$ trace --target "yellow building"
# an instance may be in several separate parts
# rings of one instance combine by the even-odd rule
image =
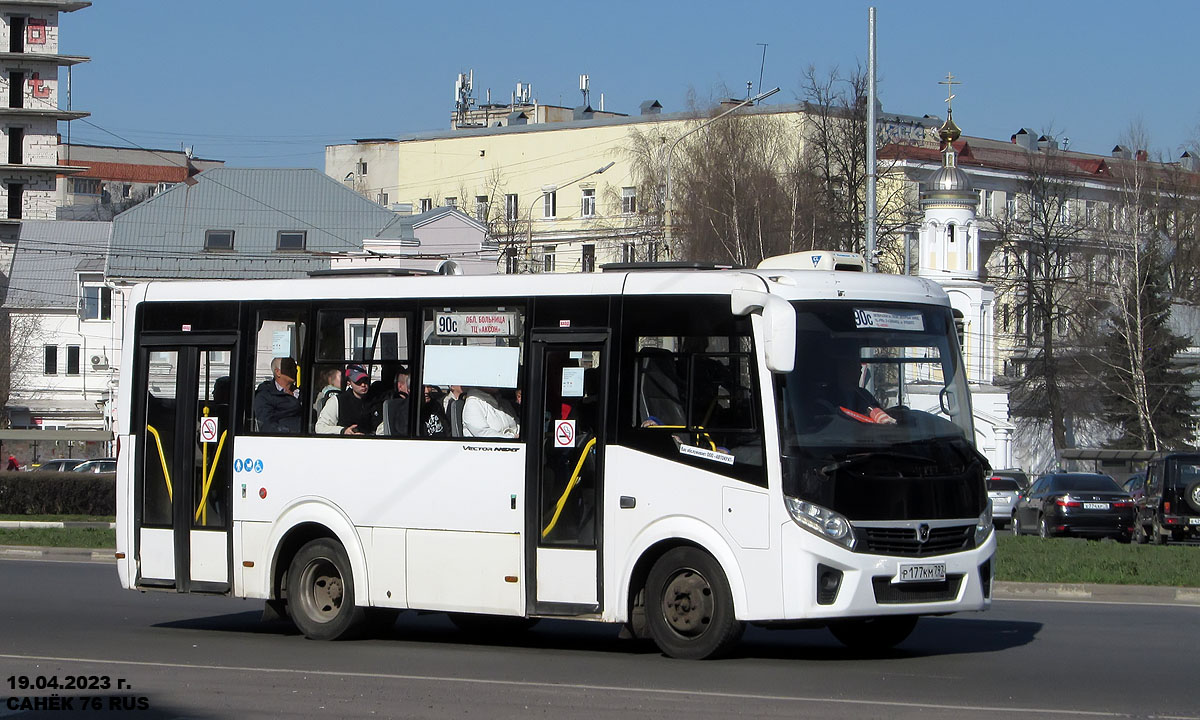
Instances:
[[[557,271],[596,271],[604,263],[668,259],[663,229],[662,197],[644,197],[651,192],[663,193],[664,178],[680,154],[673,152],[676,140],[709,120],[709,115],[690,112],[663,114],[657,101],[642,103],[640,115],[624,116],[576,108],[568,121],[542,105],[535,111],[506,114],[504,126],[460,127],[390,139],[366,139],[326,148],[326,173],[382,204],[416,212],[452,204],[486,224],[503,252],[500,272]],[[774,116],[801,135],[803,105],[752,105],[736,109],[736,114]],[[923,139],[927,120],[891,115],[892,136],[915,133]],[[718,110],[732,109],[740,101],[730,100]],[[647,182],[647,170],[651,168],[658,182]],[[688,140],[703,140],[702,128]]]

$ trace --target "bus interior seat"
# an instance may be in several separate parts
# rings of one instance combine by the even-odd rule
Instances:
[[[640,421],[654,417],[659,425],[681,427],[685,425],[683,393],[683,382],[677,373],[675,358],[671,352],[660,348],[642,348],[638,354],[639,382],[639,401]]]

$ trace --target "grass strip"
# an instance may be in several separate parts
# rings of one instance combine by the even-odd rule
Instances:
[[[74,515],[48,514],[0,514],[0,521],[9,521],[28,522],[32,521],[47,522],[115,522],[115,516]]]
[[[115,530],[91,528],[36,528],[16,529],[0,528],[0,545],[57,547],[68,548],[103,549],[115,548]]]
[[[1032,536],[1015,537],[1007,533],[1000,533],[998,537],[996,580],[1013,582],[1122,584],[1185,587],[1200,587],[1200,547],[1124,544],[1113,541],[1097,541],[1074,538],[1053,538],[1045,540]]]

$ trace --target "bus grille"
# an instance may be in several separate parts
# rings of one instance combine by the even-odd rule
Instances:
[[[973,540],[974,525],[958,525],[960,526],[936,527],[930,528],[929,538],[925,543],[918,542],[916,530],[910,527],[856,527],[856,534],[866,540],[857,548],[859,552],[873,554],[910,557],[925,557],[971,549]]]
[[[951,601],[957,598],[963,577],[963,574],[949,574],[944,582],[903,584],[892,583],[889,576],[876,576],[872,580],[876,602],[880,604],[900,604]]]

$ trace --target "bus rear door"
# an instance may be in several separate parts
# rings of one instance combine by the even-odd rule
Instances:
[[[179,592],[226,592],[230,589],[231,527],[231,470],[234,463],[230,407],[231,365],[234,337],[173,335],[141,338],[136,376],[138,405],[134,409],[138,454],[134,461],[137,504],[135,511],[137,586],[142,587],[172,588]]]
[[[535,577],[529,607],[531,613],[545,615],[591,614],[600,610],[600,579],[601,561],[598,550],[601,531],[600,495],[601,491],[608,347],[606,333],[534,333],[532,340],[533,377],[541,380],[532,386],[531,408],[531,472],[536,488],[531,494],[536,500],[530,525],[534,546]]]

